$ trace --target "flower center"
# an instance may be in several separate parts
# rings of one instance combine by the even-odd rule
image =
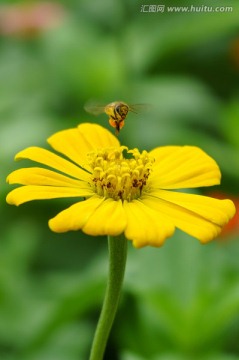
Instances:
[[[146,185],[154,160],[145,150],[141,154],[138,149],[129,150],[124,146],[117,148],[111,148],[101,149],[88,154],[89,164],[92,169],[92,186],[94,187],[94,191],[99,195],[108,198],[112,198],[115,200],[125,200],[130,201],[137,198],[141,195],[143,189]],[[123,153],[124,149],[131,158],[124,158]]]

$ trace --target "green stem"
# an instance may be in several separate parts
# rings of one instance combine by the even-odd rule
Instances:
[[[103,360],[104,353],[106,346],[109,334],[115,317],[118,305],[122,287],[125,269],[126,260],[127,256],[127,241],[123,235],[122,236],[114,237],[108,236],[109,258],[109,270],[107,286],[104,300],[100,316],[96,330],[92,346],[89,360]]]

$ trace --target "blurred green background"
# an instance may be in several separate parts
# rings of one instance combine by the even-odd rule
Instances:
[[[96,2],[84,0],[63,0],[50,3],[7,1],[0,3],[0,139],[1,185],[0,298],[0,360],[87,360],[104,293],[107,271],[107,242],[105,237],[95,238],[78,233],[54,234],[48,228],[47,221],[75,200],[36,201],[17,208],[5,204],[5,197],[10,188],[5,182],[7,174],[26,163],[14,163],[13,158],[18,151],[30,145],[46,146],[46,138],[56,131],[75,126],[81,122],[97,122],[109,128],[106,115],[94,116],[84,112],[84,104],[92,99],[106,104],[114,100],[150,104],[149,111],[139,114],[130,114],[120,135],[121,142],[131,148],[149,149],[164,144],[191,144],[199,146],[216,159],[222,171],[222,185],[213,189],[203,189],[200,193],[233,198],[238,206],[239,152],[239,1],[222,1],[171,1],[160,0],[156,5],[181,6],[232,6],[232,11],[216,12],[169,12],[165,6],[165,12],[141,12],[141,5],[156,4],[150,1],[122,0]],[[206,246],[202,246],[194,239],[178,231],[161,249],[147,248],[136,251],[129,242],[129,253],[123,294],[119,311],[108,344],[105,360],[228,360],[239,359],[239,220],[236,216],[234,220],[225,230],[221,238]]]

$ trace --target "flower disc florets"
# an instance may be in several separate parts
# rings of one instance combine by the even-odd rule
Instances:
[[[141,195],[143,189],[147,184],[147,180],[149,176],[154,160],[145,150],[141,154],[138,149],[129,150],[125,145],[118,148],[107,148],[92,152],[88,154],[89,163],[92,169],[92,185],[96,193],[107,198],[112,198],[115,200],[125,200],[130,201],[137,198]],[[124,149],[132,158],[125,158],[123,154]]]

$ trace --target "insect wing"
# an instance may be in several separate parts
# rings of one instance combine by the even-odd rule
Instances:
[[[140,113],[148,110],[149,109],[149,105],[147,104],[143,104],[143,103],[141,104],[135,104],[129,105],[129,111],[130,111],[137,114],[138,113]]]
[[[105,106],[103,106],[94,102],[89,102],[85,104],[84,109],[87,112],[96,116],[104,112],[105,108]]]

